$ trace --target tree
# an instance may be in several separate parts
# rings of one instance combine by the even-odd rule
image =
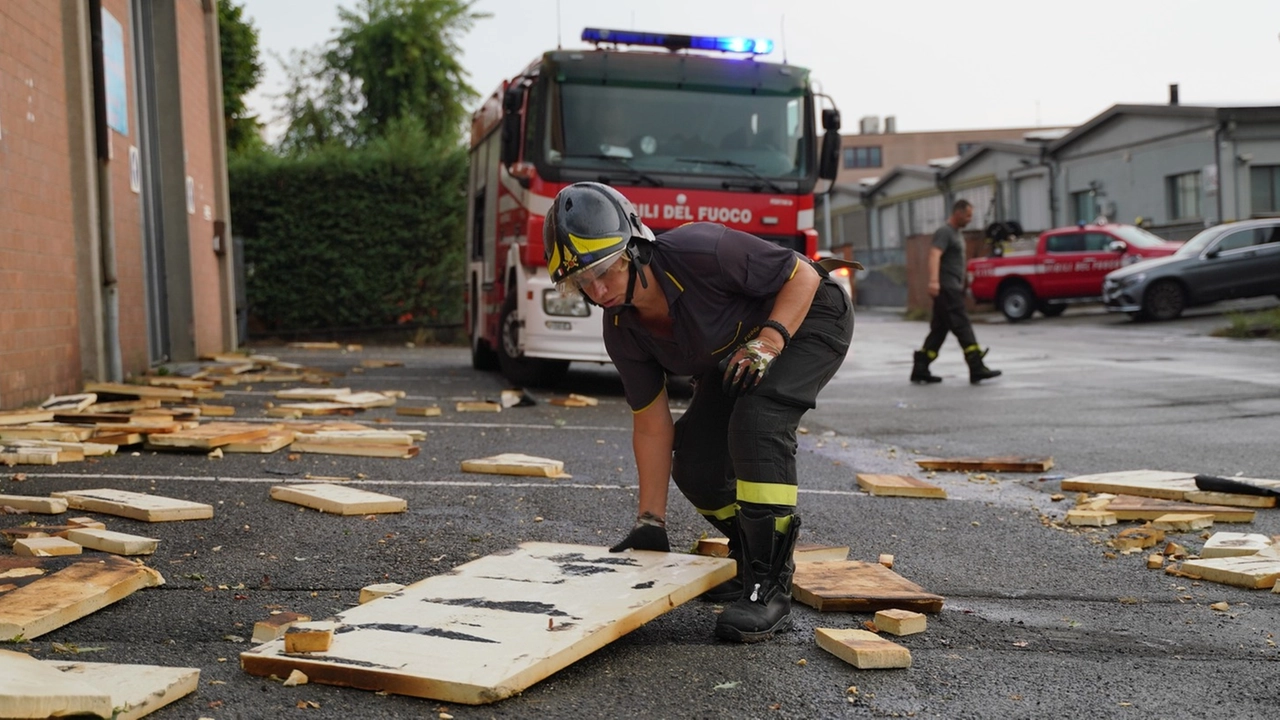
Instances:
[[[297,151],[331,140],[354,146],[384,136],[396,119],[407,118],[421,124],[432,137],[453,141],[460,139],[467,112],[466,103],[478,95],[467,83],[457,38],[488,14],[473,12],[474,0],[363,0],[356,10],[339,9],[340,25],[337,35],[324,52],[296,55],[290,73],[294,77],[284,99],[290,126],[282,143],[286,149]]]
[[[244,96],[259,84],[263,70],[258,57],[258,31],[244,16],[244,8],[230,0],[218,0],[218,15],[225,127],[228,151],[235,152],[260,144],[259,128],[260,124],[256,116],[249,113],[244,101]]]

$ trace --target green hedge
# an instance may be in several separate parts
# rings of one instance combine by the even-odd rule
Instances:
[[[462,321],[465,256],[465,199],[467,160],[464,149],[434,147],[420,138],[397,142],[384,140],[362,149],[328,148],[296,159],[262,153],[232,158],[229,164],[233,232],[244,239],[247,294],[252,328],[258,332],[275,332],[459,326]]]

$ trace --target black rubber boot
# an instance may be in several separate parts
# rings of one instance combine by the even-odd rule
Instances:
[[[721,639],[747,643],[762,641],[789,627],[791,622],[791,581],[795,568],[793,553],[798,536],[801,518],[793,514],[786,534],[775,531],[775,516],[752,517],[748,511],[739,510],[738,519],[743,558],[740,563],[744,585],[743,596],[725,608],[717,620],[714,633]]]
[[[722,604],[733,602],[741,597],[743,589],[742,573],[741,542],[739,536],[738,524],[736,515],[726,520],[719,520],[707,516],[707,520],[728,538],[729,558],[734,560],[737,564],[737,572],[736,576],[712,588],[701,595],[700,599],[713,603]]]
[[[970,380],[971,384],[977,384],[983,380],[994,378],[1002,375],[1002,371],[988,368],[984,363],[984,358],[989,350],[974,349],[965,352],[965,358],[970,370]]]
[[[929,365],[933,360],[926,351],[920,350],[914,352],[914,362],[912,374],[910,379],[912,383],[921,384],[929,384],[942,382],[942,378],[931,374],[929,370]]]

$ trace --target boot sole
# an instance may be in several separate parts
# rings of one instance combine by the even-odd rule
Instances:
[[[773,637],[775,633],[787,630],[791,625],[791,617],[789,613],[782,618],[773,626],[765,630],[754,632],[744,631],[738,628],[726,625],[717,624],[715,628],[715,636],[721,639],[743,643],[753,643],[767,640]]]

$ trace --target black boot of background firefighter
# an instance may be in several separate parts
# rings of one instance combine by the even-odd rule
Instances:
[[[716,620],[715,635],[722,639],[743,642],[756,642],[769,639],[777,632],[787,629],[791,623],[791,582],[795,567],[793,555],[800,526],[800,517],[794,514],[785,518],[778,518],[769,513],[762,514],[743,508],[737,513],[742,556],[740,567],[744,587],[742,597],[725,608]],[[784,533],[776,529],[779,520],[787,525]]]
[[[931,374],[929,366],[936,357],[936,352],[932,353],[924,350],[918,350],[913,354],[914,362],[910,382],[918,384],[929,384],[942,382],[942,378]]]
[[[970,370],[970,380],[971,384],[977,384],[983,380],[994,378],[1002,375],[1002,371],[988,368],[984,363],[984,358],[989,350],[982,350],[976,346],[965,351],[965,358]]]

